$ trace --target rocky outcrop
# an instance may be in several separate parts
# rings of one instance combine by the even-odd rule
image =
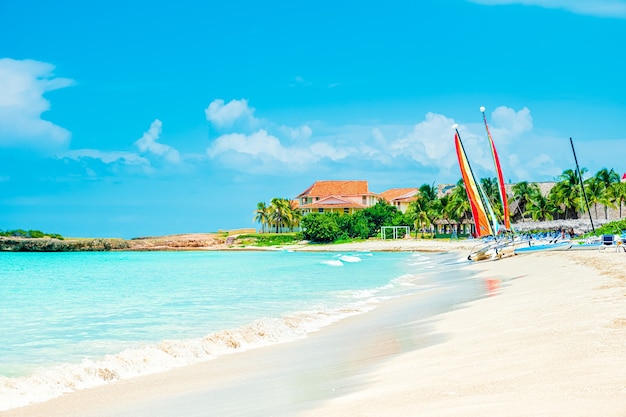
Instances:
[[[52,238],[0,237],[0,251],[27,252],[61,252],[84,251],[121,251],[125,250],[136,251],[173,251],[196,250],[215,250],[228,249],[237,243],[237,237],[220,234],[199,234],[186,234],[151,237],[143,237],[126,240],[119,238],[67,238],[63,240]]]
[[[221,248],[225,242],[225,238],[217,235],[209,234],[189,234],[185,235],[174,235],[158,237],[146,237],[138,238],[127,241],[130,250],[147,251],[172,250],[188,250],[211,249]]]

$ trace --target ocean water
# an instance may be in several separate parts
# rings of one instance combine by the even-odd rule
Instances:
[[[158,372],[213,359],[233,352],[297,339],[345,317],[369,311],[386,299],[417,293],[449,294],[434,301],[444,310],[484,295],[486,290],[475,283],[461,267],[466,261],[453,254],[382,252],[335,253],[325,252],[255,251],[239,252],[89,252],[67,253],[0,253],[0,411],[50,399],[71,391],[97,386],[121,379]]]

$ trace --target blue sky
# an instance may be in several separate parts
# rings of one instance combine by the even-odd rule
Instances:
[[[626,0],[459,0],[370,2],[202,1],[105,2],[0,0],[0,229],[38,229],[70,236],[132,237],[250,227],[256,204],[276,197],[293,198],[317,180],[367,180],[375,193],[391,188],[455,182],[461,177],[453,145],[453,124],[457,122],[471,162],[479,177],[495,176],[479,108],[484,106],[507,181],[550,181],[575,164],[568,139],[572,136],[580,165],[592,174],[604,167],[626,172],[626,80],[625,74]]]

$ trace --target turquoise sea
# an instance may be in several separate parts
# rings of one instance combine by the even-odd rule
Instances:
[[[53,398],[64,393],[105,384],[111,381],[163,371],[212,359],[241,350],[298,339],[337,320],[373,309],[383,300],[418,293],[430,294],[424,314],[435,314],[484,295],[486,290],[460,268],[466,261],[453,254],[408,252],[358,252],[354,253],[265,251],[200,251],[196,252],[89,252],[67,253],[0,253],[0,411]]]

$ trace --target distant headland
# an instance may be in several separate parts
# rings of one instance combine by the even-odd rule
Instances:
[[[92,251],[122,251],[126,250],[137,251],[191,250],[208,249],[222,249],[234,244],[236,239],[226,233],[200,233],[196,234],[185,234],[151,237],[143,237],[131,239],[113,238],[59,238],[43,237],[37,238],[17,236],[0,236],[0,251],[11,252],[69,252]]]

